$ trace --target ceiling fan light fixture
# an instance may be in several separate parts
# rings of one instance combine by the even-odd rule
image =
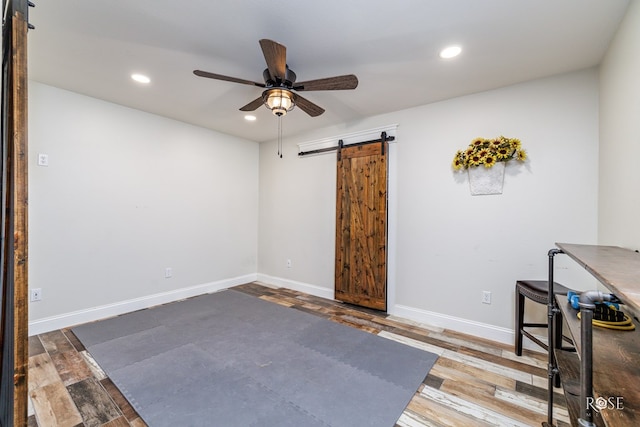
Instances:
[[[263,94],[263,99],[265,106],[278,116],[283,116],[294,108],[295,104],[295,99],[293,93],[287,90],[279,89],[268,89]]]

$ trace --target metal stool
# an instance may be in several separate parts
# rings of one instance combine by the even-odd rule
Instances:
[[[527,337],[547,351],[549,346],[524,329],[529,327],[544,328],[548,327],[548,323],[524,323],[524,317],[525,297],[526,297],[537,303],[547,305],[549,301],[548,296],[548,281],[544,280],[518,280],[515,289],[516,303],[515,318],[516,322],[515,337],[515,354],[521,357],[522,351],[523,335]],[[557,348],[561,348],[563,338],[562,333],[562,316],[559,312],[554,316],[555,320],[553,326],[554,340]],[[554,281],[554,294],[566,295],[570,289]]]

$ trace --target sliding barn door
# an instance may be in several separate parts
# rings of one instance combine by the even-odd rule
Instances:
[[[342,301],[379,310],[386,310],[387,254],[387,163],[388,143],[380,142],[354,146],[340,147],[338,151],[337,178],[335,292],[335,298]]]

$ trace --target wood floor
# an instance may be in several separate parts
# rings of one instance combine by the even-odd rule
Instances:
[[[435,353],[440,356],[397,422],[396,427],[453,426],[540,426],[546,419],[546,396],[547,374],[546,355],[525,350],[522,357],[514,356],[513,347],[405,320],[374,311],[356,307],[282,288],[276,289],[255,283],[238,286],[234,289],[298,310],[306,312]],[[141,427],[146,425],[125,398],[95,362],[71,331],[65,329],[30,337],[29,346],[29,427],[69,426],[74,427]],[[561,390],[557,390],[554,400],[557,404],[555,425],[562,427],[570,425]]]

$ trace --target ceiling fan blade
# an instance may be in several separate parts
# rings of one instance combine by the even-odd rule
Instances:
[[[282,81],[285,79],[286,69],[286,47],[274,41],[267,39],[261,39],[259,42],[271,77],[274,81],[278,80]]]
[[[324,109],[315,104],[303,97],[298,94],[295,94],[295,103],[299,108],[312,117],[316,117],[324,113]]]
[[[262,97],[259,97],[239,109],[241,111],[254,111],[258,108],[264,104],[263,99]]]
[[[325,78],[296,83],[293,89],[300,91],[332,90],[344,90],[355,89],[358,85],[358,80],[356,76],[352,74],[347,75]]]
[[[194,70],[193,72],[196,76],[220,80],[249,85],[261,87],[265,87],[265,84],[251,81],[222,75],[208,72],[199,70]]]

